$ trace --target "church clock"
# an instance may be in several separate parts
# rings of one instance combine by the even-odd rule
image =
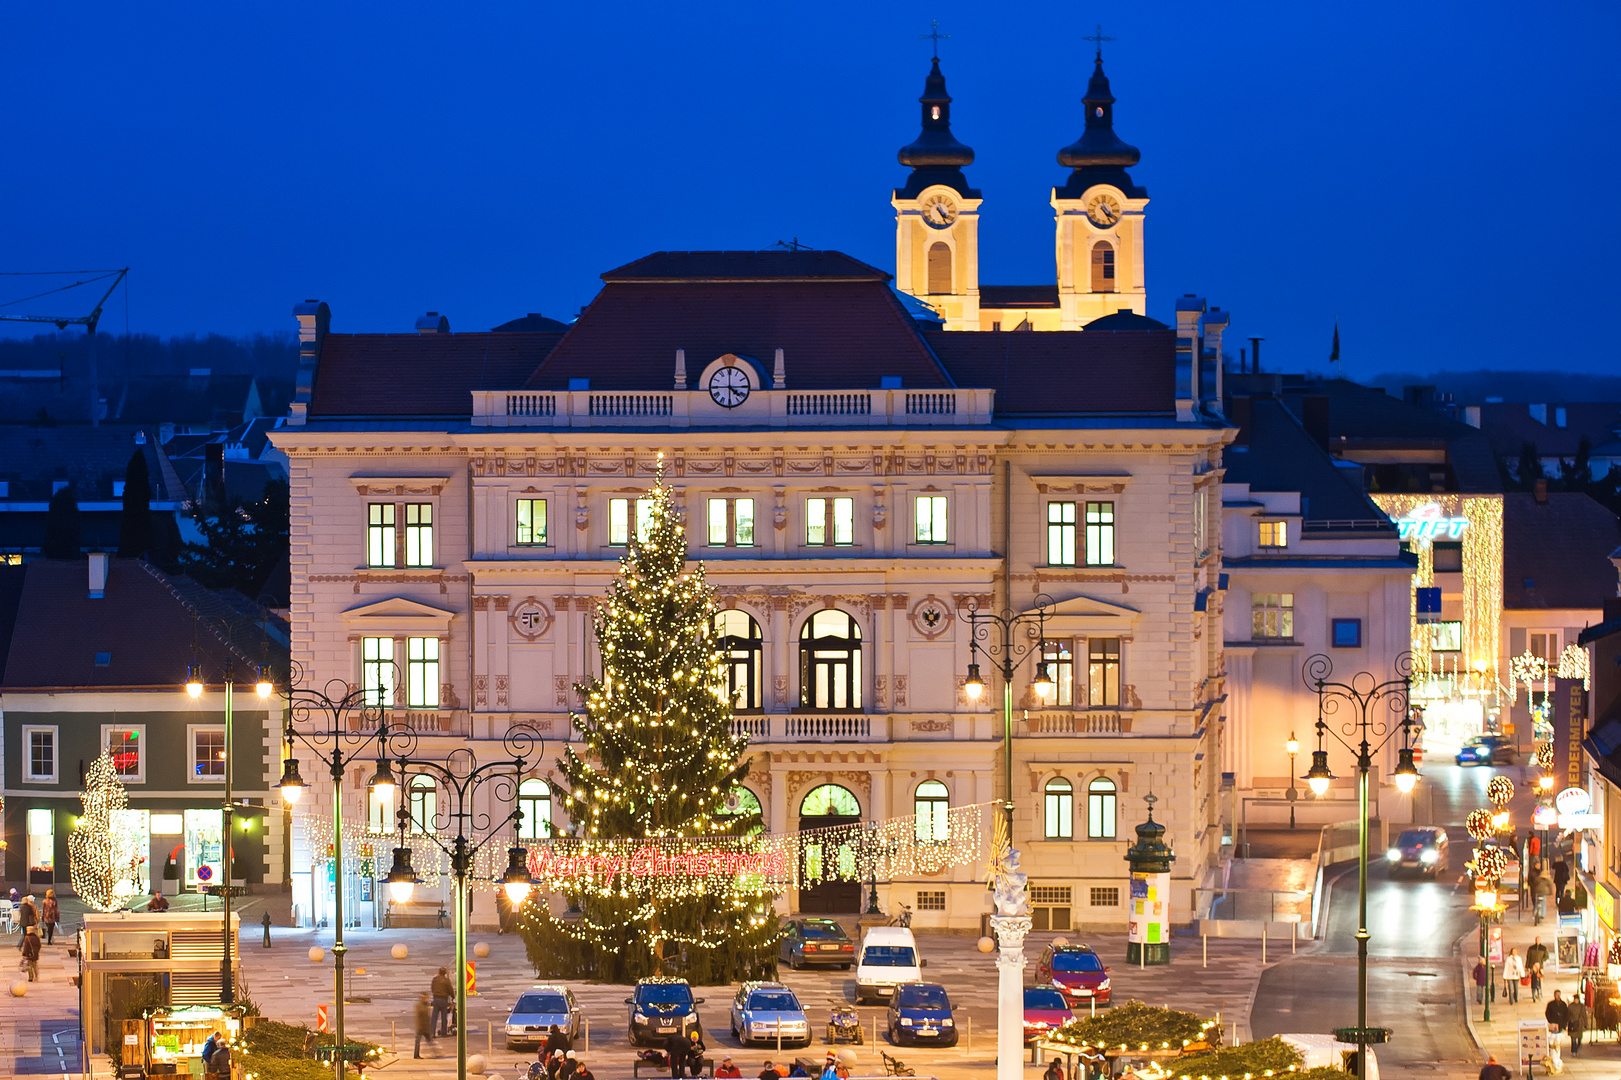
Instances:
[[[1121,215],[1121,205],[1109,194],[1099,194],[1087,202],[1086,213],[1093,224],[1101,228],[1111,227],[1119,222]]]
[[[734,408],[742,404],[750,394],[750,382],[746,373],[735,366],[724,366],[715,370],[709,380],[708,388],[713,400],[724,408]]]
[[[935,194],[924,201],[921,208],[924,221],[931,227],[937,229],[946,229],[957,220],[958,211],[954,202],[945,194]]]

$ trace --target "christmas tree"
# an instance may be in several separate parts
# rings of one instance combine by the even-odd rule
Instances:
[[[136,889],[141,858],[136,837],[132,833],[126,820],[127,796],[110,754],[104,751],[88,768],[82,794],[83,812],[69,838],[70,883],[75,894],[92,909],[105,912],[119,910]]]
[[[689,569],[686,538],[661,472],[650,499],[641,504],[620,573],[594,620],[603,669],[599,677],[577,687],[586,708],[571,719],[584,745],[570,745],[558,763],[564,779],[558,785],[574,836],[586,841],[649,840],[679,844],[679,839],[746,836],[762,826],[757,810],[727,811],[727,797],[747,774],[746,739],[732,735],[733,713],[714,621],[716,605],[701,564]],[[778,924],[770,906],[775,894],[741,876],[693,895],[670,895],[648,879],[621,874],[570,897],[570,913],[554,917],[542,897],[528,908],[524,924],[530,957],[539,974],[627,983],[652,974],[681,975],[696,983],[721,983],[774,975]]]

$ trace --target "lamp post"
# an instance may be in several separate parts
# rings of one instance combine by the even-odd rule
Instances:
[[[998,853],[1004,879],[997,896],[997,914],[991,918],[1000,946],[998,976],[997,1080],[1018,1080],[1022,1077],[1024,936],[1032,925],[1023,889],[1024,875],[1017,873],[1018,854],[1014,844],[1013,727],[1013,677],[1018,667],[1033,656],[1039,658],[1032,687],[1044,702],[1056,689],[1045,659],[1045,624],[1053,598],[1039,593],[1031,610],[1017,613],[1007,608],[996,614],[981,612],[970,602],[968,608],[970,659],[964,689],[970,699],[977,702],[986,688],[977,659],[981,651],[999,669],[1003,682],[1005,805],[1004,827],[1005,849]],[[1022,626],[1028,631],[1024,640],[1018,640],[1015,631]]]
[[[1358,1020],[1356,1029],[1337,1029],[1335,1038],[1357,1045],[1357,1080],[1366,1080],[1366,1045],[1385,1042],[1385,1029],[1369,1029],[1367,1022],[1367,964],[1369,933],[1367,926],[1367,889],[1369,833],[1369,777],[1375,758],[1399,731],[1403,738],[1392,780],[1404,795],[1411,792],[1419,776],[1411,746],[1412,717],[1410,703],[1412,655],[1404,651],[1394,662],[1395,678],[1381,682],[1370,672],[1359,672],[1344,682],[1331,681],[1332,663],[1324,653],[1309,657],[1302,668],[1305,681],[1314,688],[1318,699],[1317,744],[1306,779],[1315,796],[1322,797],[1335,777],[1329,769],[1325,734],[1355,754],[1358,773],[1359,825],[1358,887],[1359,904],[1358,955]],[[1349,716],[1331,726],[1324,717],[1337,717],[1342,706],[1348,709]]]
[[[1290,782],[1286,797],[1289,803],[1289,829],[1296,829],[1295,805],[1298,795],[1295,780],[1295,760],[1299,750],[1299,742],[1292,729],[1286,744],[1286,750],[1290,760],[1289,771]]]
[[[294,662],[284,694],[287,706],[284,734],[284,768],[278,787],[287,805],[297,804],[305,790],[295,754],[295,742],[328,761],[333,787],[333,831],[335,1032],[334,1075],[341,1079],[345,1071],[344,961],[347,948],[344,943],[342,782],[346,767],[374,742],[378,767],[368,787],[381,796],[392,792],[394,781],[387,757],[392,746],[408,751],[414,748],[415,736],[409,729],[388,724],[394,679],[379,685],[356,687],[340,679],[329,680],[321,690],[302,686],[302,668]]]
[[[235,1005],[231,923],[233,866],[232,833],[234,818],[233,771],[234,767],[233,718],[234,660],[227,657],[223,679],[224,752],[221,857],[223,879],[214,890],[222,899],[222,949],[220,1003],[224,1009]],[[195,652],[189,668],[184,690],[194,700],[199,700],[207,688],[202,677],[201,666]],[[255,682],[256,693],[261,700],[268,699],[273,688],[261,671]]]
[[[427,776],[450,795],[448,810],[434,813],[434,820],[411,822],[411,812],[403,802],[398,813],[400,844],[393,851],[393,864],[386,881],[396,902],[407,900],[416,881],[404,835],[407,823],[449,857],[454,880],[456,973],[457,1080],[467,1079],[466,1008],[466,955],[468,880],[475,854],[490,842],[506,835],[505,826],[513,823],[513,845],[508,850],[508,864],[499,881],[515,907],[527,897],[531,887],[527,850],[516,842],[523,814],[517,797],[525,773],[541,752],[542,742],[536,730],[521,725],[511,728],[503,739],[504,758],[478,764],[475,752],[467,746],[456,747],[443,762],[412,759],[404,752],[395,759],[406,791],[411,790],[408,776]],[[509,803],[512,809],[497,821],[489,811],[476,811],[473,804],[475,793],[488,785],[497,803]],[[448,844],[439,837],[440,822],[455,828],[455,836]],[[483,829],[482,838],[468,837]]]

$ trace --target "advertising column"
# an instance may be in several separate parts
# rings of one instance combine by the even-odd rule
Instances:
[[[1175,856],[1163,840],[1165,827],[1152,819],[1153,795],[1148,795],[1149,811],[1146,822],[1136,827],[1137,841],[1127,852],[1126,858],[1130,866],[1130,882],[1127,963],[1141,966],[1169,964],[1170,882],[1170,868]]]

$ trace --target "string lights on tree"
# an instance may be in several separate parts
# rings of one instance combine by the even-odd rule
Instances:
[[[111,755],[104,751],[88,768],[82,795],[83,811],[68,839],[70,883],[76,895],[93,910],[108,912],[121,909],[127,898],[135,893],[139,883],[139,867],[144,860],[138,839],[126,820],[127,795]]]

